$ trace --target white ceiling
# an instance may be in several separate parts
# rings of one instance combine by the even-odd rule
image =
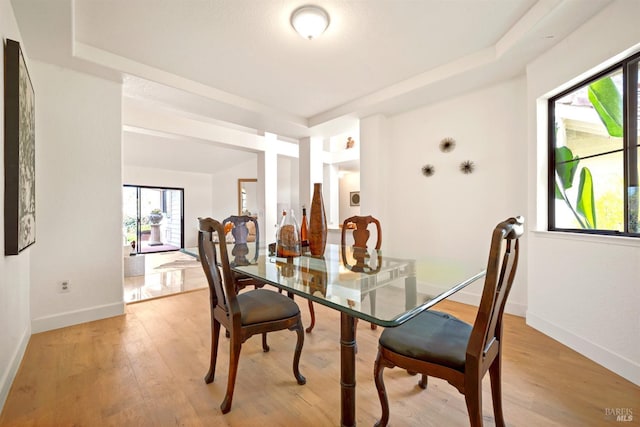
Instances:
[[[291,12],[308,1],[295,0],[12,0],[28,57],[123,81],[125,95],[217,120],[295,138],[334,131],[360,117],[376,113],[393,114],[524,73],[526,64],[561,40],[611,1],[607,0],[315,0],[332,18],[327,32],[312,42],[296,35],[289,22]]]
[[[311,42],[295,34],[289,22],[291,12],[298,4],[294,1],[191,1],[142,1],[116,0],[102,1],[77,1],[75,40],[80,42],[263,104],[288,113],[305,117],[314,116],[443,64],[493,45],[536,1],[528,0],[447,2],[439,1],[342,1],[320,2],[331,16],[331,24],[325,34]]]
[[[159,169],[185,171],[192,173],[212,174],[227,169],[233,168],[237,165],[250,161],[257,165],[257,154],[218,145],[213,145],[209,142],[190,138],[183,138],[179,136],[162,134],[154,134],[135,132],[125,132],[123,139],[123,159],[126,166],[133,166],[154,169]]]

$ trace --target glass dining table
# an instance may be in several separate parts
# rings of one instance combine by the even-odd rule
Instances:
[[[251,250],[247,247],[230,244],[229,257],[232,269],[270,284],[291,294],[297,295],[340,312],[341,316],[340,336],[341,366],[341,426],[356,426],[356,383],[356,358],[355,319],[358,318],[383,327],[398,326],[484,276],[485,270],[470,273],[467,269],[440,268],[438,262],[391,257],[382,251],[357,249],[328,244],[322,257],[315,257],[308,254],[291,258],[279,258],[268,254],[260,248]],[[416,265],[426,265],[430,268],[420,268],[420,287],[417,280]],[[420,291],[427,287],[429,292]]]

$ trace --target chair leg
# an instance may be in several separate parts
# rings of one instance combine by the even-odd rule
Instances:
[[[225,414],[229,412],[231,408],[233,396],[239,361],[239,358],[242,344],[239,339],[232,336],[230,345],[229,368],[228,380],[226,394],[221,406],[222,413]]]
[[[262,342],[263,352],[267,352],[271,349],[270,348],[267,343],[267,335],[268,334],[264,333],[262,335]]]
[[[213,320],[212,329],[212,339],[211,348],[210,365],[209,370],[205,377],[205,382],[208,384],[214,381],[216,364],[219,339],[220,329],[221,325],[217,320]]]
[[[422,374],[421,377],[421,378],[418,383],[419,387],[422,389],[426,389],[428,384],[428,377],[426,374]]]
[[[297,341],[295,350],[294,354],[293,367],[293,372],[296,379],[299,385],[304,385],[306,382],[306,378],[300,374],[299,367],[299,363],[301,355],[302,348],[304,343],[304,332],[302,323],[300,318],[297,323],[292,329],[296,330],[297,336]]]
[[[480,378],[465,386],[465,399],[471,427],[483,427],[482,408],[482,380]]]
[[[497,427],[504,427],[505,424],[502,407],[501,373],[501,356],[499,352],[489,369],[491,384],[492,397],[494,412],[494,418]]]
[[[306,328],[306,332],[309,333],[312,331],[315,325],[315,312],[312,301],[310,300],[308,300],[308,305],[311,317],[311,321],[310,325]]]
[[[374,378],[382,410],[382,414],[380,419],[374,425],[374,427],[383,427],[387,426],[389,419],[389,405],[385,387],[383,379],[383,373],[385,366],[380,351],[378,352],[374,366]]]

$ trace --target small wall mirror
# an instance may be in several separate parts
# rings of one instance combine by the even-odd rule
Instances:
[[[257,179],[238,179],[238,215],[244,215],[257,216],[258,211],[257,200]]]

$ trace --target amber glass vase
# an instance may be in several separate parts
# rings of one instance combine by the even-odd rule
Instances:
[[[312,256],[321,256],[324,254],[327,238],[327,223],[322,194],[322,183],[314,183],[314,189],[309,218],[309,250]]]

